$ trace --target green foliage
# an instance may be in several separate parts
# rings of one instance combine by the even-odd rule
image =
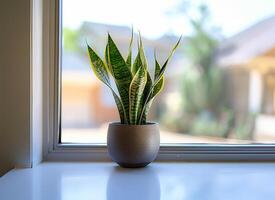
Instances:
[[[185,48],[185,52],[187,56],[195,67],[199,68],[200,71],[207,73],[208,69],[214,65],[214,56],[215,50],[218,44],[218,42],[216,38],[216,36],[213,31],[214,28],[209,26],[210,17],[209,12],[206,6],[202,5],[198,9],[200,15],[199,18],[195,19],[190,19],[190,24],[193,28],[193,32],[192,36],[187,37]]]
[[[247,115],[240,117],[241,116],[236,116],[236,120],[234,129],[233,130],[234,133],[236,138],[239,139],[249,140],[253,140],[253,134],[255,126],[255,122],[256,114],[247,114]]]
[[[223,94],[224,90],[223,71],[215,65],[215,53],[218,43],[218,38],[213,26],[210,26],[210,16],[207,7],[202,5],[198,9],[200,15],[196,18],[189,19],[193,30],[193,34],[186,38],[186,43],[184,51],[186,56],[190,63],[190,67],[185,72],[183,76],[182,93],[182,101],[184,110],[182,116],[183,116],[183,120],[187,118],[187,123],[180,129],[195,135],[203,135],[223,137],[227,137],[233,125],[233,114],[230,110],[224,111],[224,107]]]
[[[191,134],[196,135],[219,136],[217,137],[227,137],[229,134],[233,121],[233,113],[229,110],[223,110],[220,114],[219,118],[218,118],[208,111],[202,112],[195,118],[191,128]]]
[[[199,113],[206,110],[214,112],[218,112],[221,107],[223,106],[222,95],[224,87],[222,71],[217,68],[210,68],[207,74],[199,72],[197,68],[192,68],[186,72],[183,81],[182,89],[183,97],[183,101],[184,107],[186,112],[195,113]]]
[[[200,17],[197,19],[191,19],[190,23],[193,29],[193,35],[187,38],[187,43],[185,46],[185,53],[191,64],[191,66],[186,72],[183,78],[183,82],[182,91],[185,110],[187,112],[195,113],[199,114],[201,112],[205,111],[214,112],[218,112],[222,105],[222,93],[224,89],[223,79],[223,75],[221,70],[215,65],[215,61],[214,56],[215,52],[218,42],[214,34],[210,30],[212,29],[208,27],[209,13],[207,7],[203,6],[199,6]]]
[[[141,38],[139,35],[138,48],[138,53],[132,65],[132,53],[133,31],[129,47],[129,52],[125,61],[117,46],[109,34],[108,35],[108,41],[105,50],[104,62],[93,49],[87,44],[89,57],[91,62],[91,67],[96,76],[106,85],[109,87],[114,97],[120,116],[120,120],[122,124],[146,124],[147,115],[153,100],[163,87],[164,83],[164,73],[168,63],[180,42],[181,38],[178,41],[163,65],[164,66],[160,66],[156,58],[155,59],[156,64],[155,69],[154,80],[152,80],[148,71],[147,61],[145,55]],[[116,85],[118,94],[115,92],[110,83],[110,77],[112,77]]]
[[[64,39],[63,44],[64,42],[64,50],[68,52],[80,52],[81,50],[79,43],[80,34],[79,33],[77,30],[73,30],[68,28],[63,28],[63,35]]]

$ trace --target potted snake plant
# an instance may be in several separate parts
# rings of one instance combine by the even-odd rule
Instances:
[[[110,122],[107,135],[107,148],[111,159],[123,167],[144,167],[153,161],[156,157],[159,149],[160,139],[158,124],[154,122],[147,122],[147,115],[154,98],[162,89],[164,85],[164,73],[170,59],[179,44],[181,37],[177,42],[166,60],[161,67],[155,56],[155,63],[154,78],[152,79],[148,71],[148,66],[143,47],[141,36],[139,33],[138,46],[138,52],[132,63],[133,30],[132,32],[127,59],[124,59],[117,46],[108,32],[107,44],[105,48],[104,60],[87,44],[88,53],[92,69],[97,78],[105,84],[110,90],[114,98],[120,117],[120,122]],[[116,85],[116,90],[111,83],[111,77]]]

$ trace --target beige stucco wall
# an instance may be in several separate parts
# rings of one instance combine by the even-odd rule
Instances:
[[[227,102],[226,102],[230,107],[234,109],[235,112],[240,113],[247,113],[249,110],[249,89],[250,74],[248,69],[242,66],[239,66],[235,67],[229,68],[225,70],[225,81],[226,91],[225,93]]]

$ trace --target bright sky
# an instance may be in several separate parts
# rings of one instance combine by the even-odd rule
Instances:
[[[170,16],[166,14],[177,6],[180,0],[63,0],[63,23],[65,27],[78,28],[83,21],[87,21],[118,25],[125,25],[129,26],[134,25],[135,28],[140,30],[143,36],[151,38],[156,38],[161,36],[166,33],[172,33],[178,35],[190,33],[191,29],[186,19],[181,16]],[[275,0],[193,0],[189,2],[198,4],[201,2],[207,5],[210,9],[213,21],[215,24],[222,28],[223,35],[227,37],[231,36],[261,20],[275,14]]]

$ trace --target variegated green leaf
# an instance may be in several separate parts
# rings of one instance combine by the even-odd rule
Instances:
[[[161,79],[160,78],[158,82],[155,86],[154,84],[152,95],[151,94],[150,99],[153,99],[156,95],[160,93],[164,86],[164,76],[162,76]]]
[[[156,49],[154,52],[155,65],[154,80],[155,82],[156,80],[157,79],[161,68],[157,60],[156,55]]]
[[[110,35],[108,35],[108,44],[109,56],[108,54],[109,64],[110,64],[112,69],[113,75],[117,82],[124,84],[129,84],[131,83],[132,75],[129,69],[128,68],[126,63],[116,45]]]
[[[138,112],[140,108],[139,108],[141,105],[141,101],[144,90],[147,80],[147,72],[143,65],[138,70],[133,79],[130,86],[130,93],[129,97],[130,107],[129,111],[130,115],[130,124],[138,124]]]
[[[163,74],[162,77],[158,80],[156,80],[159,75],[160,71],[160,66],[156,58],[155,59],[155,85],[154,83],[152,90],[153,88],[153,91],[150,97],[150,99],[152,99],[163,89],[164,83],[164,78]]]
[[[133,27],[132,26],[131,38],[129,48],[129,52],[127,57],[126,62],[127,65],[129,70],[131,70],[132,60],[132,51],[133,37],[133,33],[134,35],[133,31]]]
[[[146,123],[147,116],[151,105],[155,96],[161,91],[164,86],[164,78],[162,75],[162,78],[158,80],[157,79],[157,83],[152,85],[152,82],[151,84],[150,91],[149,91],[146,99],[144,103],[142,108],[139,122],[142,124]],[[157,76],[159,72],[160,66],[157,60],[155,58],[155,77]]]
[[[128,119],[127,121],[125,110],[121,100],[119,96],[115,93],[113,89],[111,89],[114,99],[118,109],[121,122],[121,124],[126,124],[128,123]]]
[[[143,45],[141,37],[141,35],[139,32],[139,49],[138,49],[140,53],[140,56],[143,66],[145,66],[146,70],[148,67],[148,65],[146,57],[144,52]]]
[[[106,68],[104,63],[94,50],[88,45],[87,44],[88,52],[91,64],[91,67],[98,79],[105,83],[106,85],[110,85],[110,82],[108,72]]]
[[[146,84],[141,100],[141,105],[139,109],[138,115],[138,119],[142,118],[141,117],[141,114],[142,110],[146,103],[147,98],[150,93],[150,91],[152,87],[152,80],[149,73],[147,69],[148,68],[148,64],[146,58],[143,47],[143,45],[140,33],[139,33],[138,50],[139,51],[138,54],[140,57],[139,61],[138,59],[140,65],[144,66],[147,72],[147,80]],[[140,121],[139,122],[140,124]]]
[[[147,99],[150,94],[150,90],[151,90],[153,84],[152,80],[148,71],[147,72],[147,78],[146,87],[145,85],[144,91],[142,96],[141,105],[139,109],[138,116],[139,120],[142,116],[141,115],[143,107],[147,104],[146,103]],[[145,123],[147,121],[143,122],[142,120],[141,124]],[[139,122],[140,124],[140,121]]]
[[[138,70],[142,65],[141,56],[140,58],[140,53],[139,51],[136,57],[133,65],[131,71],[133,75],[134,76]]]
[[[152,88],[153,83],[149,73],[147,70],[147,80],[143,95],[142,96],[141,104],[142,104],[140,108],[138,116],[140,120],[142,117],[141,115],[143,107],[145,107],[147,103],[146,102],[149,97],[150,93],[150,91]],[[146,57],[144,51],[143,44],[140,32],[139,34],[138,49],[142,64],[146,69],[146,70],[148,69],[148,65]],[[139,124],[142,123],[142,124],[147,122],[142,121],[141,123],[139,119]]]
[[[113,70],[112,72],[111,66],[109,62],[109,56],[108,58],[109,54],[108,56],[109,52],[108,54],[109,48],[109,46],[107,42],[105,49],[105,54],[104,52],[105,57],[105,61],[107,68],[107,69],[113,76]]]
[[[91,67],[94,73],[97,77],[100,80],[107,86],[110,88],[116,103],[119,113],[121,121],[121,123],[125,123],[126,118],[126,114],[122,103],[120,98],[119,97],[115,92],[111,86],[109,77],[107,69],[104,63],[101,59],[92,48],[88,45],[87,44],[88,50],[88,52],[91,64]]]
[[[152,87],[153,83],[150,75],[148,71],[146,69],[147,73],[147,80],[146,85],[144,91],[144,95],[142,96],[147,97],[148,96]],[[145,102],[146,97],[144,100]]]
[[[140,124],[146,124],[147,120],[147,118],[151,105],[153,101],[153,99],[151,99],[146,105],[144,108],[145,108],[142,116],[141,117]]]
[[[126,113],[126,117],[128,122],[129,122],[129,87],[131,83],[132,79],[132,74],[118,49],[116,45],[112,39],[110,35],[108,35],[108,39],[107,54],[108,63],[110,66],[111,71],[113,76],[114,77],[117,88]]]

